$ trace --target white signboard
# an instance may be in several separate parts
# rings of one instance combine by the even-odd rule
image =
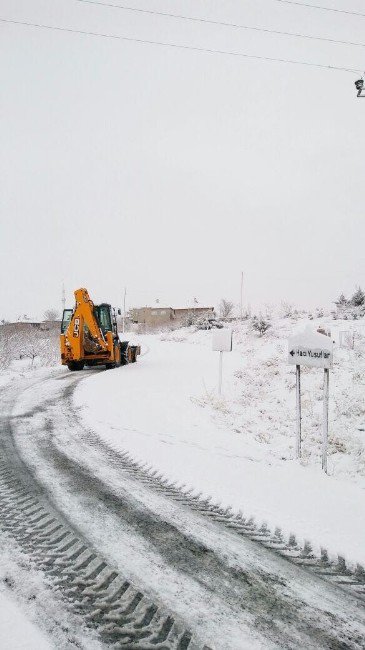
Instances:
[[[232,351],[232,330],[227,328],[221,329],[215,329],[213,332],[212,343],[212,347],[213,351],[217,351],[222,352]]]
[[[331,338],[325,335],[312,331],[310,328],[293,336],[288,343],[288,362],[292,365],[302,365],[310,367],[329,369],[333,367],[333,343]]]

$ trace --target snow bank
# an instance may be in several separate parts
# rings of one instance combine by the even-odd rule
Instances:
[[[331,400],[329,477],[320,470],[321,402],[322,371],[303,369],[304,457],[302,464],[294,460],[295,392],[295,371],[287,365],[287,337],[294,325],[286,320],[277,322],[269,335],[259,338],[242,325],[235,333],[234,351],[224,355],[224,398],[218,398],[216,391],[218,376],[218,354],[211,351],[211,332],[192,333],[184,330],[165,335],[141,337],[149,352],[139,363],[93,376],[78,387],[75,398],[85,423],[117,450],[126,450],[138,460],[147,463],[170,478],[211,496],[216,500],[272,526],[281,526],[286,533],[294,532],[298,536],[356,563],[365,564],[364,469],[364,434],[358,430],[364,421],[364,358],[361,350],[336,350]]]
[[[9,650],[52,650],[54,647],[40,630],[31,621],[27,619],[22,609],[0,589],[0,632],[1,646]]]

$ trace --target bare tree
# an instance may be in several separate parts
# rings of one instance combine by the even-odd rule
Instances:
[[[224,299],[222,299],[219,306],[219,312],[221,317],[223,318],[227,318],[231,316],[234,307],[234,303]]]
[[[281,302],[280,316],[283,318],[290,318],[294,315],[295,311],[294,307],[291,303],[284,301]]]
[[[44,312],[44,319],[48,321],[53,321],[58,320],[60,316],[59,311],[55,310],[57,309],[49,309]]]
[[[37,329],[28,329],[24,331],[17,331],[16,329],[0,328],[0,369],[6,369],[14,362],[21,359],[28,359],[30,363],[28,367],[33,368],[36,360],[38,366],[45,366],[54,365],[59,362],[59,337],[57,332],[43,332]]]

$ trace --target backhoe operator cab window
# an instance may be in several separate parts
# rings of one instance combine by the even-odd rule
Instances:
[[[64,334],[67,329],[69,324],[72,317],[73,309],[65,309],[63,312],[63,316],[61,324],[61,334]]]
[[[111,305],[104,304],[94,307],[97,320],[104,335],[109,331],[112,331],[111,311],[110,306]]]

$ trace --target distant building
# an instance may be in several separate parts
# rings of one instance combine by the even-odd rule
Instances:
[[[135,308],[130,311],[130,318],[133,323],[138,324],[142,324],[151,327],[165,326],[170,324],[175,325],[183,324],[183,322],[187,320],[190,315],[197,317],[203,316],[210,317],[214,317],[214,307],[209,307],[196,306],[192,307],[175,308],[169,307],[151,307]]]
[[[196,306],[192,307],[174,308],[174,316],[175,320],[177,320],[181,322],[187,320],[188,316],[192,315],[196,317],[214,317],[214,307]]]
[[[142,324],[146,325],[150,327],[157,327],[160,325],[165,325],[171,322],[174,318],[173,313],[174,310],[170,307],[143,307],[141,308],[135,308],[130,311],[130,318],[133,323],[138,324]]]

